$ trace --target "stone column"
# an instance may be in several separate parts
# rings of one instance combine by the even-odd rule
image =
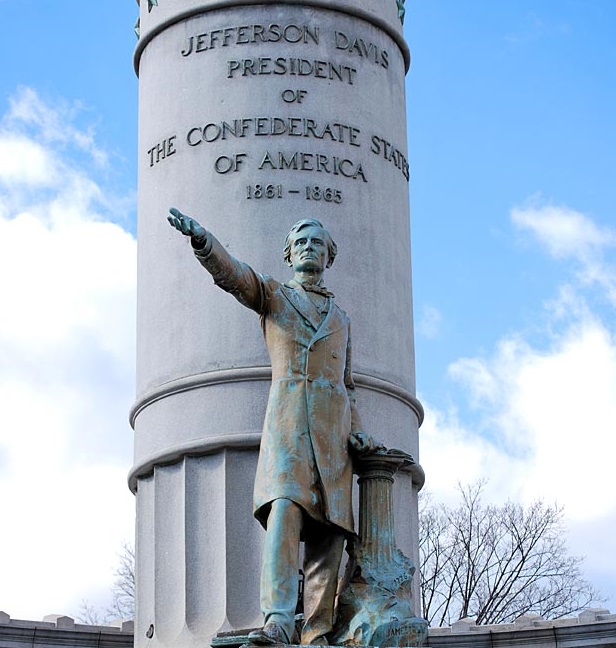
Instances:
[[[390,564],[393,559],[395,548],[393,497],[392,493],[394,480],[394,475],[405,462],[399,459],[377,454],[364,458],[360,463],[358,483],[360,491],[359,496],[359,536],[363,550],[369,557],[377,573],[383,567]]]
[[[130,415],[135,432],[135,462],[129,480],[137,500],[137,613],[135,633],[137,646],[204,646],[215,633],[260,625],[259,578],[263,532],[252,516],[252,486],[269,385],[269,365],[258,318],[220,290],[192,257],[189,244],[166,224],[167,209],[173,205],[198,219],[237,257],[259,271],[285,281],[290,275],[282,260],[282,242],[291,225],[300,218],[318,217],[338,242],[339,255],[324,279],[353,322],[354,368],[360,410],[367,433],[388,429],[384,442],[418,456],[418,429],[423,411],[415,396],[407,153],[404,79],[410,60],[396,0],[294,0],[283,3],[260,0],[140,0],[139,38],[133,62],[139,78],[138,293],[137,399]],[[417,548],[417,485],[408,473],[395,480],[393,500],[397,524],[397,546],[415,559]]]
[[[393,449],[378,451],[359,458],[355,467],[359,475],[359,539],[352,552],[346,571],[344,582],[339,594],[337,624],[331,639],[334,644],[349,646],[421,646],[427,637],[428,623],[416,615],[413,590],[414,564],[396,545],[393,493],[394,477],[403,468],[410,470],[416,483],[421,486],[424,480],[423,470],[408,453]]]

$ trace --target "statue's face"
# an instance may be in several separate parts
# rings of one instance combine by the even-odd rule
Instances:
[[[314,272],[323,272],[327,264],[328,258],[328,250],[323,230],[321,228],[313,226],[308,226],[296,233],[292,241],[290,254],[291,266],[295,272],[309,271]]]

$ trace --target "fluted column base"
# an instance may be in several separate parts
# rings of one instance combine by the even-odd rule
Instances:
[[[218,632],[258,626],[261,622],[258,586],[264,533],[252,515],[252,487],[258,451],[227,449],[203,456],[186,456],[173,464],[155,466],[151,475],[138,479],[136,568],[137,602],[135,636],[135,648],[204,648]]]

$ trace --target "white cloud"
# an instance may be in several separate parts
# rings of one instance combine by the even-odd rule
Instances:
[[[616,230],[598,225],[587,215],[569,208],[548,205],[546,206],[531,206],[523,208],[514,208],[511,213],[512,222],[520,229],[531,233],[540,244],[544,246],[553,258],[577,262],[577,278],[586,285],[599,287],[610,301],[616,305],[616,266],[605,258],[616,249]]]
[[[32,88],[21,87],[9,101],[9,110],[3,118],[3,123],[8,130],[20,132],[26,129],[36,128],[37,139],[47,144],[62,144],[71,145],[91,155],[92,159],[99,165],[107,164],[107,153],[96,145],[93,125],[88,125],[85,130],[75,126],[74,121],[83,109],[82,105],[78,102],[71,104],[65,101],[58,101],[56,105],[50,105],[42,100]]]
[[[417,333],[427,339],[433,339],[439,336],[442,317],[441,312],[435,307],[431,305],[424,305],[421,310],[420,315],[415,328]]]
[[[551,255],[556,258],[573,258],[584,261],[606,247],[610,247],[616,245],[616,231],[606,228],[599,227],[590,217],[569,208],[549,205],[523,208],[514,208],[511,213],[511,218],[514,224],[522,229],[526,229],[533,233],[540,242],[545,245]]]
[[[123,199],[99,183],[98,170],[106,155],[97,147],[93,131],[75,126],[76,109],[46,105],[32,90],[23,89],[11,100],[9,112],[0,119],[0,281],[0,498],[3,508],[3,532],[0,536],[0,552],[5,558],[0,586],[0,605],[14,617],[37,619],[50,612],[77,613],[82,597],[103,605],[113,582],[113,570],[122,541],[131,538],[133,530],[133,500],[126,486],[126,474],[132,458],[132,436],[126,417],[133,393],[134,323],[136,243],[133,236],[114,223],[107,205]]]
[[[488,495],[497,500],[517,499],[527,503],[539,497],[563,505],[572,528],[572,551],[592,555],[588,572],[603,575],[616,604],[616,565],[610,543],[594,542],[594,529],[601,528],[612,540],[616,535],[616,490],[610,486],[616,447],[616,332],[614,328],[614,311],[608,299],[598,302],[588,296],[592,287],[611,300],[616,277],[610,255],[615,244],[614,231],[597,226],[590,218],[572,210],[551,208],[512,211],[512,222],[531,231],[554,258],[570,258],[580,264],[538,315],[537,322],[545,322],[544,341],[539,343],[524,331],[501,338],[491,353],[482,357],[461,358],[451,363],[447,376],[464,389],[470,409],[463,419],[457,412],[427,405],[427,415],[421,435],[422,462],[426,470],[428,488],[438,499],[452,499],[457,480],[466,483],[488,477]],[[589,281],[588,270],[592,265],[599,280]]]
[[[616,514],[616,491],[612,489],[600,498],[588,498],[588,492],[603,491],[616,448],[616,340],[606,326],[596,318],[573,322],[554,340],[549,348],[536,348],[520,340],[504,339],[491,358],[462,359],[451,365],[451,375],[465,385],[480,416],[479,432],[491,431],[495,438],[490,448],[499,451],[518,472],[523,464],[524,482],[517,484],[516,490],[528,501],[540,496],[550,501],[556,500],[565,505],[571,519],[588,519],[607,514]]]
[[[30,186],[50,186],[57,177],[54,169],[53,160],[44,147],[26,137],[0,133],[0,184],[22,184]]]
[[[0,220],[0,273],[7,278],[0,286],[0,300],[6,304],[13,304],[15,308],[7,309],[0,323],[0,340],[4,339],[26,350],[57,344],[69,345],[72,339],[87,332],[109,351],[120,357],[125,351],[126,335],[118,335],[113,302],[120,302],[124,311],[132,302],[134,291],[134,261],[135,243],[133,237],[116,225],[106,222],[92,220],[67,212],[65,222],[60,216],[47,223],[44,215],[39,216],[23,211],[11,220]],[[53,205],[48,205],[48,214],[53,211]]]
[[[426,414],[420,433],[421,463],[426,473],[426,488],[439,501],[452,504],[458,499],[457,484],[470,484],[488,478],[485,488],[486,495],[497,500],[504,500],[513,496],[512,483],[520,480],[524,467],[520,461],[511,458],[489,439],[483,436],[478,429],[461,420],[459,415],[454,409],[444,410],[439,408],[421,398],[424,405]]]

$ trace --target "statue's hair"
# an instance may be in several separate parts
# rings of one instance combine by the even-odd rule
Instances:
[[[285,240],[285,245],[283,253],[284,262],[291,267],[291,247],[296,235],[303,229],[309,227],[319,227],[323,232],[328,251],[328,261],[326,267],[331,267],[335,259],[337,252],[337,246],[330,234],[323,226],[319,220],[315,219],[302,219],[294,224],[288,234]]]

